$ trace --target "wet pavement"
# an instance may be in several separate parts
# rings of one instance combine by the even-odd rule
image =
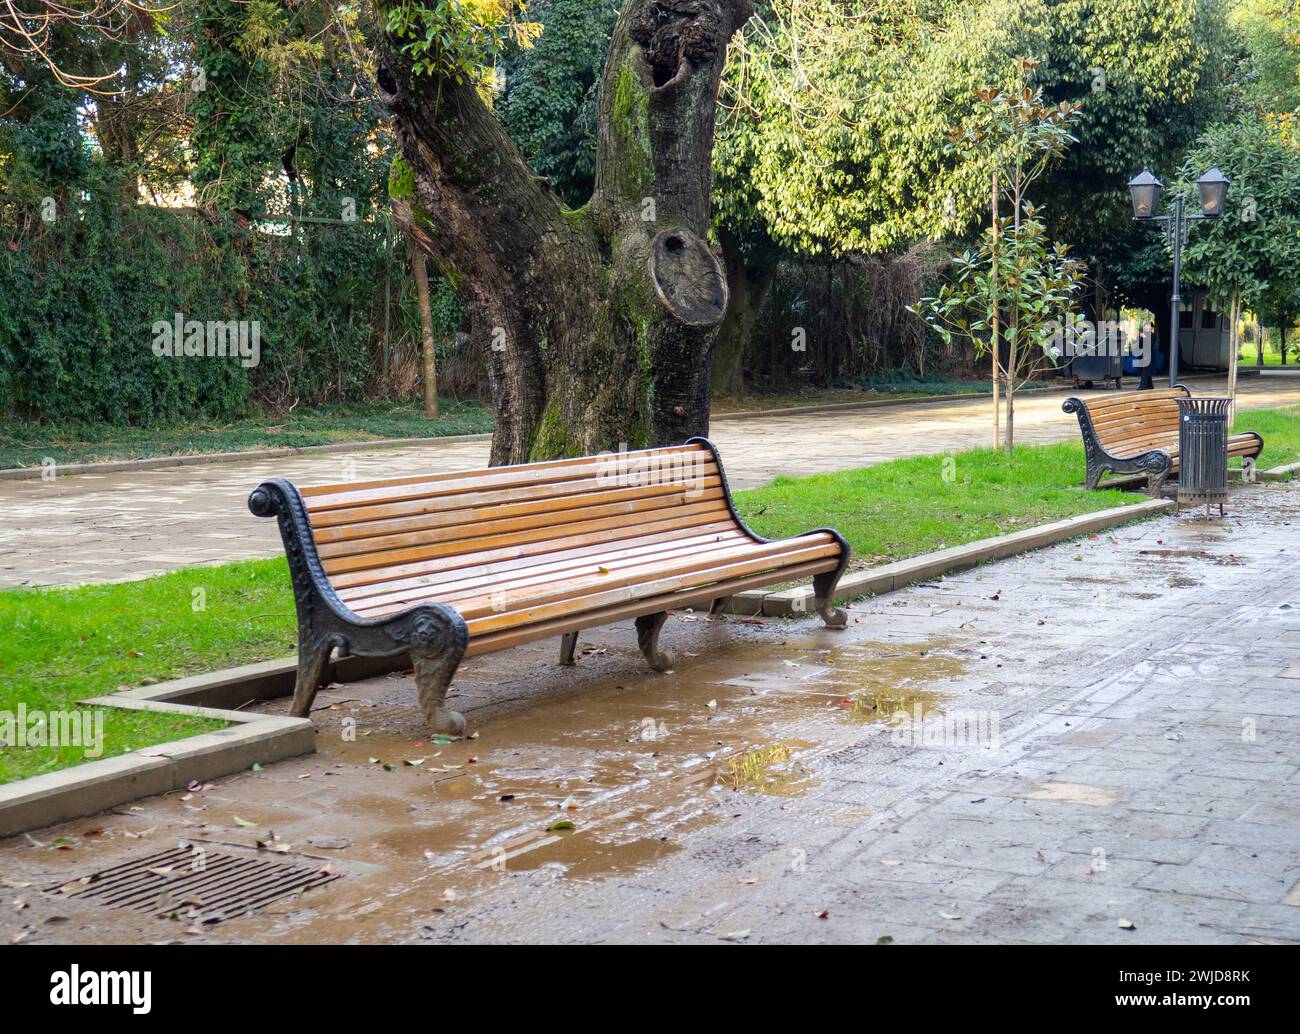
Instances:
[[[317,698],[318,753],[0,843],[0,942],[776,942],[1300,942],[1300,589],[1293,574],[1300,547],[1300,484],[1234,489],[1227,519],[1167,516],[855,604],[846,631],[823,630],[817,622],[677,616],[664,633],[680,660],[673,674],[646,671],[629,624],[584,633],[577,668],[558,668],[556,641],[467,661],[454,689],[476,739],[437,744],[423,728],[409,679],[396,675],[328,689]],[[234,855],[322,870],[338,879],[249,915],[208,895],[167,895],[163,917],[96,904],[79,878],[183,845],[206,861]],[[151,874],[165,885],[186,875],[173,860]],[[135,900],[153,910],[160,898],[150,889]]]
[[[306,485],[398,476],[419,472],[475,469],[488,464],[489,442],[446,439],[417,446],[343,453],[320,453],[207,465],[55,477],[51,480],[0,481],[0,588],[80,584],[145,578],[183,567],[278,555],[282,548],[275,522],[252,517],[245,503],[250,490],[264,479],[279,476]],[[946,402],[916,402],[887,407],[741,417],[715,422],[711,434],[720,449],[733,489],[756,487],[782,475],[803,475],[868,466],[903,456],[940,454],[986,444],[991,434],[990,402],[985,396]],[[1016,411],[1017,441],[1026,445],[1079,439],[1077,420],[1061,411],[1065,390],[1020,395]],[[1238,383],[1239,405],[1244,409],[1300,403],[1300,376],[1247,376]],[[1197,378],[1192,389],[1200,395],[1223,391],[1223,379]],[[1267,443],[1261,465],[1270,466]]]

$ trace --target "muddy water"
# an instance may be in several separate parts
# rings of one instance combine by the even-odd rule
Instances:
[[[601,676],[570,692],[519,701],[476,722],[477,711],[468,711],[472,739],[445,743],[417,732],[409,682],[396,676],[331,690],[320,699],[333,702],[313,715],[318,727],[318,754],[186,794],[155,799],[120,822],[147,835],[138,841],[101,842],[78,858],[49,854],[60,878],[96,871],[121,859],[186,842],[248,846],[272,838],[289,861],[313,860],[346,873],[325,890],[195,933],[182,924],[101,910],[78,913],[76,928],[88,938],[133,939],[122,925],[134,923],[139,936],[296,941],[382,941],[412,937],[423,922],[446,923],[483,893],[497,893],[511,881],[604,879],[639,870],[679,851],[692,830],[727,818],[731,794],[800,795],[816,784],[820,757],[861,739],[864,723],[884,724],[897,712],[941,708],[943,680],[959,676],[980,651],[953,638],[917,643],[832,642],[822,648],[761,638],[682,658],[672,673]],[[335,843],[346,842],[343,850],[319,850],[310,842]]]

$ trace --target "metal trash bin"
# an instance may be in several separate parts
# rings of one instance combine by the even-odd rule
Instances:
[[[1211,505],[1217,503],[1222,516],[1227,496],[1227,459],[1228,416],[1232,399],[1224,397],[1177,398],[1180,413],[1179,432],[1179,475],[1176,505],[1205,503],[1207,516]]]

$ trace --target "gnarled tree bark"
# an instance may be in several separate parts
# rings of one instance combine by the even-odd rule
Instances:
[[[728,299],[725,270],[705,238],[709,227],[711,168],[717,92],[728,40],[751,13],[750,0],[627,0],[614,31],[599,95],[596,189],[586,206],[571,211],[529,169],[472,84],[412,76],[409,62],[394,39],[380,42],[378,84],[394,116],[402,158],[411,173],[393,193],[396,218],[451,284],[467,310],[471,333],[487,343],[496,419],[491,462],[498,464],[676,442],[708,430],[712,350]]]

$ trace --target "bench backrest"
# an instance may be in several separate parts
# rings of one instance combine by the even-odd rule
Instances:
[[[1101,445],[1108,449],[1114,446],[1156,443],[1178,435],[1179,411],[1177,399],[1188,397],[1190,393],[1185,387],[1179,386],[1174,388],[1129,392],[1081,400],[1088,413],[1094,431]]]
[[[492,564],[564,549],[607,548],[628,539],[656,536],[667,538],[709,533],[738,534],[742,531],[731,510],[715,453],[707,444],[693,442],[686,445],[454,473],[430,474],[301,489],[321,563],[336,590],[463,568],[468,563]]]

